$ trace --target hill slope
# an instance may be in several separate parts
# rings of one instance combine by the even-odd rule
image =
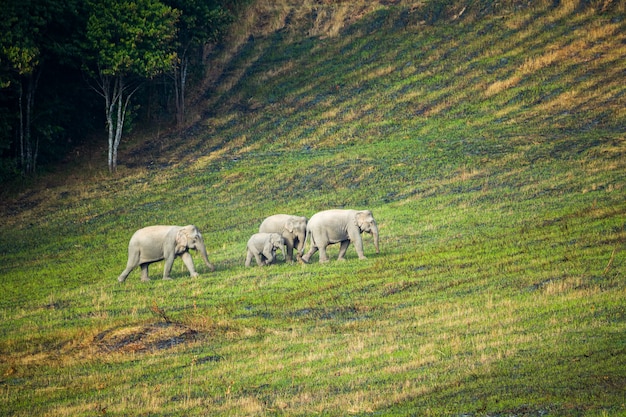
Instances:
[[[205,91],[197,92],[197,122],[182,134],[167,134],[126,144],[116,177],[77,170],[3,204],[0,347],[1,409],[12,415],[308,415],[317,413],[331,415],[625,415],[623,391],[626,387],[625,299],[626,185],[625,97],[626,35],[623,4],[606,2],[594,9],[575,2],[529,7],[513,2],[490,11],[489,2],[416,4],[404,2],[344,2],[293,7],[286,2],[258,2],[245,27],[230,39],[232,47],[214,51]],[[265,216],[282,211],[309,216],[330,207],[370,208],[379,222],[382,254],[375,255],[369,237],[364,237],[367,260],[359,261],[350,247],[347,262],[277,266],[244,269],[245,242]],[[191,280],[177,260],[173,281],[157,280],[163,265],[151,265],[152,283],[140,283],[136,270],[122,286],[115,279],[125,265],[127,240],[136,228],[156,224],[196,224],[204,233],[216,271]]]

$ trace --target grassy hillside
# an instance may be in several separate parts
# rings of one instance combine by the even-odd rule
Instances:
[[[227,47],[212,51],[205,89],[195,93],[197,119],[184,133],[143,132],[124,145],[118,175],[109,177],[97,154],[62,168],[39,186],[3,201],[0,243],[0,414],[62,416],[344,415],[565,416],[626,415],[626,110],[626,24],[623,2],[541,4],[474,2],[298,2],[259,2],[232,34]],[[367,260],[358,260],[351,245],[345,262],[299,264],[244,268],[245,242],[266,215],[281,212],[310,216],[321,209],[370,208],[379,223],[381,254],[375,254],[370,236],[364,237]],[[134,231],[148,224],[196,224],[203,232],[216,272],[210,272],[194,257],[201,276],[191,279],[178,259],[169,282],[160,279],[163,263],[151,265],[152,282],[141,283],[135,270],[123,285],[115,280],[125,265],[128,240]]]

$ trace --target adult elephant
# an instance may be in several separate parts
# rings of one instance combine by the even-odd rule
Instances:
[[[376,252],[379,253],[379,240],[378,227],[371,211],[367,210],[358,211],[356,210],[340,210],[336,209],[319,212],[313,215],[308,222],[307,228],[307,232],[311,241],[311,247],[309,251],[302,259],[304,262],[308,263],[312,255],[319,251],[319,262],[328,262],[328,257],[326,253],[326,247],[331,244],[337,243],[341,244],[338,257],[338,260],[343,260],[347,249],[352,241],[360,259],[365,259],[362,240],[361,233],[365,232],[369,233],[373,236]]]
[[[141,265],[141,281],[149,281],[148,268],[149,264],[160,261],[165,260],[163,279],[171,279],[169,275],[175,258],[180,255],[192,278],[199,275],[195,270],[193,260],[189,252],[190,249],[198,250],[208,268],[213,271],[214,267],[209,261],[205,245],[201,234],[195,225],[179,226],[169,226],[159,225],[146,227],[135,232],[129,241],[127,267],[118,278],[118,282],[123,282],[129,274],[137,265]]]
[[[285,259],[291,263],[293,260],[293,253],[295,247],[297,251],[297,258],[299,261],[304,253],[304,248],[306,239],[307,227],[307,217],[284,214],[277,214],[268,217],[262,222],[259,228],[259,232],[264,233],[277,233],[284,237],[287,254]]]

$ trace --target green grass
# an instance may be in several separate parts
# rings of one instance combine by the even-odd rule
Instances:
[[[268,29],[212,58],[221,63],[219,81],[195,108],[202,118],[186,132],[147,139],[148,133],[124,144],[118,175],[108,177],[103,161],[88,160],[41,180],[41,184],[2,203],[0,291],[0,415],[92,416],[315,415],[626,416],[626,251],[626,154],[623,74],[626,64],[624,5],[595,11],[571,2],[481,13],[470,8],[460,20],[432,3],[415,9],[405,0],[394,6],[378,5],[336,33],[337,20],[351,5],[319,5],[317,21],[303,8],[293,10],[298,18],[283,29],[267,16],[289,15],[278,1],[276,14],[262,12],[265,2],[255,8]],[[281,212],[307,215],[332,207],[370,208],[379,223],[381,254],[375,254],[370,236],[363,237],[367,260],[359,261],[351,246],[346,261],[304,265],[277,264],[266,268],[244,268],[246,241],[266,215]],[[191,279],[178,259],[169,282],[160,280],[163,263],[151,265],[152,283],[141,283],[135,270],[122,286],[115,280],[125,265],[127,241],[137,228],[155,224],[196,224],[203,233],[216,271],[210,274],[195,255],[201,278]],[[308,37],[312,25],[330,32]]]

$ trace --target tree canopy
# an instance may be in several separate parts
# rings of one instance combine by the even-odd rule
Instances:
[[[92,11],[88,19],[86,34],[87,40],[87,52],[94,53],[97,66],[102,74],[112,76],[134,74],[150,78],[170,67],[175,59],[174,42],[176,34],[176,24],[181,12],[155,0],[100,0],[92,2]]]
[[[99,81],[95,91],[104,98],[106,123],[108,134],[108,168],[113,173],[117,167],[117,151],[121,140],[129,102],[138,87],[132,83],[132,76],[140,80],[151,78],[173,66],[176,57],[174,42],[176,34],[176,23],[180,15],[179,11],[163,4],[157,0],[108,0],[93,2],[92,12],[88,20],[86,34],[86,52],[91,54],[88,65],[92,65],[88,72]]]
[[[187,73],[190,67],[204,65],[200,59],[188,59],[189,51],[197,52],[205,43],[215,41],[232,20],[223,0],[7,0],[0,10],[0,128],[0,179],[32,174],[39,162],[45,163],[64,158],[70,150],[88,137],[98,135],[104,118],[109,140],[109,169],[114,172],[116,165],[116,151],[131,108],[129,104],[136,91],[166,74],[170,74],[171,84],[170,91],[181,91],[168,107],[177,109],[176,120],[183,120],[178,111],[184,113],[184,84],[188,81],[185,76],[181,89],[181,72]],[[162,101],[168,101],[170,94],[163,92],[166,97]],[[146,100],[144,95],[137,100]]]

